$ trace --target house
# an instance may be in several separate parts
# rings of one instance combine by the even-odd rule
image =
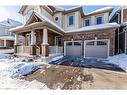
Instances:
[[[83,8],[82,6],[78,6],[68,9],[64,9],[60,7],[56,6],[29,6],[25,5],[27,6],[22,6],[22,7],[19,12],[22,16],[24,21],[24,25],[8,30],[14,33],[15,33],[15,53],[21,55],[39,55],[48,58],[53,58],[64,54],[64,56],[74,56],[87,57],[106,58],[109,56],[114,55],[115,51],[115,30],[120,26],[116,23],[109,23],[109,16],[111,13],[113,9],[112,7],[106,7],[92,12],[88,14],[83,13]],[[22,35],[22,45],[18,45],[18,40],[19,34]]]
[[[21,23],[19,22],[8,18],[8,19],[0,22],[0,48],[12,48],[14,44],[14,38],[15,40],[14,36],[14,33],[7,31],[11,28],[16,27],[21,25]]]
[[[116,46],[116,54],[122,53],[126,53],[127,55],[127,32],[126,34],[127,30],[127,6],[120,6],[122,7],[118,7],[112,14],[110,18],[110,22],[113,23],[111,22],[116,22],[121,26],[119,28],[114,31],[116,31],[116,35],[115,33],[116,36],[115,37],[116,43],[115,41],[116,45],[115,48]]]

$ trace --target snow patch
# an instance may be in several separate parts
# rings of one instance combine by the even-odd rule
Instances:
[[[38,66],[36,66],[31,63],[21,62],[21,58],[16,58],[12,55],[8,54],[0,54],[0,89],[49,89],[45,84],[37,81],[38,80],[28,81],[18,78],[28,74],[33,72],[38,69]]]
[[[62,56],[57,56],[59,57],[55,57],[50,61],[55,61],[60,59],[64,57]]]
[[[117,55],[107,58],[109,64],[110,63],[117,65],[125,71],[127,72],[127,55],[125,54],[118,54],[120,55]]]

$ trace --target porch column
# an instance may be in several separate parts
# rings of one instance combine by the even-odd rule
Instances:
[[[18,53],[17,52],[18,40],[18,33],[15,33],[15,37],[14,46],[14,53]]]
[[[6,47],[6,39],[4,39],[4,47]]]
[[[49,56],[49,49],[48,45],[49,47],[48,40],[48,31],[46,27],[44,27],[43,32],[43,37],[42,50],[42,55],[46,57]]]
[[[24,32],[22,35],[22,45],[25,46],[26,46],[26,34]]]
[[[31,42],[30,51],[30,55],[36,55],[36,51],[35,40],[35,33],[32,29],[31,32]]]

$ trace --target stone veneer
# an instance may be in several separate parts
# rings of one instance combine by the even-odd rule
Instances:
[[[84,55],[84,40],[94,40],[96,36],[98,40],[99,39],[109,39],[110,41],[110,55],[114,55],[115,49],[115,31],[112,29],[108,29],[110,30],[105,30],[93,31],[85,32],[87,31],[83,32],[79,32],[67,33],[63,36],[63,41],[69,41],[74,40],[74,41],[78,40],[76,41],[81,40],[82,42],[82,47],[83,51],[82,49],[82,55]]]

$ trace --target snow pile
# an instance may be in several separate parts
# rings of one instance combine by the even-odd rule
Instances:
[[[0,89],[20,89],[18,88],[23,89],[50,89],[43,83],[39,82],[36,80],[32,81],[28,81],[20,79],[20,77],[24,76],[25,75],[29,74],[37,70],[38,68],[39,70],[38,66],[33,65],[32,63],[22,62],[21,63],[22,59],[23,58],[15,58],[14,56],[7,54],[0,54]]]
[[[127,72],[127,55],[125,54],[121,54],[117,55],[107,58],[108,62],[113,64],[117,65],[125,71]]]
[[[1,63],[0,66],[3,67],[4,68],[0,70],[0,75],[5,77],[6,75],[6,77],[17,78],[31,73],[39,69],[37,68],[39,67],[32,65],[34,64],[23,62],[19,62],[15,63],[11,63],[9,64],[3,63],[2,66],[1,66]],[[3,65],[4,64],[6,65]]]
[[[13,57],[12,55],[8,54],[0,54],[0,60],[3,59],[7,59]]]

